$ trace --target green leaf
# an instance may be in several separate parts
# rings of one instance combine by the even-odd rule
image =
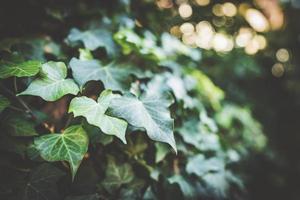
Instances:
[[[194,197],[195,195],[195,189],[191,183],[182,176],[180,175],[175,175],[173,176],[169,178],[168,177],[168,181],[172,184],[174,184],[174,183],[178,184],[182,192],[185,197],[185,198],[189,199]]]
[[[187,173],[196,175],[199,177],[201,177],[210,172],[216,172],[221,171],[225,169],[225,164],[223,159],[215,157],[209,159],[205,159],[205,157],[201,154],[188,158],[188,164],[186,165],[186,169]]]
[[[94,145],[98,143],[99,143],[105,146],[113,142],[113,136],[111,135],[104,134],[98,127],[91,125],[87,123],[86,122],[83,126],[83,127],[86,131],[89,138],[91,144]]]
[[[57,188],[56,183],[64,174],[63,172],[55,167],[54,167],[49,164],[42,164],[31,172],[29,180],[25,183],[22,189],[23,189],[22,196],[20,199],[25,200],[43,200],[60,199]]]
[[[79,59],[82,60],[93,60],[93,56],[90,50],[86,49],[79,49]]]
[[[15,136],[24,136],[22,137],[34,136],[38,135],[36,131],[35,130],[35,124],[31,121],[19,116],[15,117],[14,115],[14,117],[10,117],[7,122],[7,127],[8,125],[10,135]]]
[[[112,99],[110,106],[110,111],[113,116],[119,117],[127,120],[127,122],[137,127],[145,128],[148,135],[152,140],[168,143],[175,151],[177,151],[173,132],[174,121],[171,117],[168,108],[171,105],[172,101],[164,97],[158,98],[160,97],[152,96],[142,97],[139,99],[135,96],[131,94],[126,94],[126,95]]]
[[[14,76],[19,77],[28,77],[36,75],[39,72],[40,68],[42,65],[40,61],[36,61],[32,60],[32,61],[19,62],[3,61],[0,62],[0,79],[2,79]]]
[[[70,62],[70,66],[72,70],[73,76],[77,83],[81,86],[82,86],[89,81],[98,81],[100,80],[104,85],[105,89],[117,90],[122,91],[126,89],[128,89],[128,83],[125,82],[128,80],[130,74],[130,70],[120,66],[121,67],[115,67],[113,63],[109,64],[110,65],[103,66],[99,61],[95,60],[80,60],[76,58],[72,58]]]
[[[199,127],[199,121],[198,121],[195,119],[191,119],[184,122],[182,127],[181,127],[178,132],[182,137],[185,143],[191,144],[192,145],[199,149],[201,148],[201,144],[203,136],[202,135],[199,130],[198,125]]]
[[[105,179],[103,180],[102,184],[105,188],[106,190],[111,191],[112,191],[119,188],[122,185],[130,183],[133,179],[134,178],[134,174],[132,169],[130,165],[126,163],[122,165],[117,165],[114,160],[115,159],[110,158],[108,162],[108,166],[107,166]]]
[[[203,176],[202,179],[204,181],[207,192],[208,194],[209,192],[211,196],[214,196],[214,199],[225,199],[229,195],[231,191],[230,189],[233,188],[233,185],[237,188],[244,190],[244,186],[240,178],[234,175],[231,171],[227,170],[222,170],[215,173],[208,173]]]
[[[0,95],[0,113],[6,108],[10,105],[10,103],[8,99],[2,95]]]
[[[104,114],[108,108],[110,101],[117,96],[113,94],[110,90],[104,90],[100,95],[97,101],[87,97],[77,97],[72,100],[69,108],[69,112],[73,112],[75,117],[78,116],[83,116],[87,119],[88,123],[94,125],[98,127],[106,134],[110,135],[114,135],[120,139],[126,144],[125,134],[127,127],[127,122],[123,120],[113,117]]]
[[[168,149],[167,146],[167,145],[160,143],[155,143],[156,151],[155,158],[155,162],[157,163],[163,160],[170,151],[169,147]]]
[[[25,157],[25,155],[27,147],[26,141],[20,140],[19,140],[16,138],[5,135],[0,135],[0,150],[6,152],[14,153],[19,155],[23,157]]]
[[[216,110],[220,109],[221,107],[221,102],[224,98],[225,95],[223,90],[215,85],[209,77],[199,70],[198,69],[190,68],[186,68],[185,71],[186,74],[191,76],[196,82],[195,88],[194,89],[197,93],[199,97],[210,104]]]
[[[111,55],[114,53],[114,49],[116,48],[111,35],[109,32],[103,29],[96,29],[84,31],[81,31],[75,28],[72,28],[70,32],[67,39],[71,43],[83,42],[85,48],[93,51],[100,47],[105,47],[106,50],[109,55]]]
[[[79,125],[75,125],[70,127],[69,127],[61,134],[50,134],[39,137],[35,139],[34,143],[37,149],[40,153],[42,158],[48,161],[68,161],[70,165],[71,170],[73,179],[84,156],[88,149],[88,138],[86,133],[84,129]]]
[[[59,99],[63,96],[67,94],[71,94],[75,95],[79,92],[79,88],[78,87],[73,80],[68,78],[66,80],[67,73],[67,69],[64,63],[60,62],[51,62],[53,61],[43,64],[41,72],[41,76],[33,81],[28,87],[27,89],[19,94],[17,95],[28,95],[39,96],[45,100],[48,101],[55,101]]]

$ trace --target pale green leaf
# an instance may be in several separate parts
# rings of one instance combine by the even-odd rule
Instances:
[[[92,60],[93,58],[93,56],[90,50],[86,49],[79,49],[79,59],[82,60]]]
[[[193,187],[192,183],[191,183],[182,176],[180,175],[175,175],[169,178],[168,177],[168,181],[172,184],[178,184],[185,198],[189,199],[194,197],[196,192],[194,187]]]
[[[63,133],[59,134],[50,134],[39,137],[35,139],[34,143],[37,149],[40,153],[42,158],[48,161],[65,161],[69,162],[73,179],[83,158],[88,149],[88,138],[86,133],[84,129],[79,125],[73,125],[75,126],[68,127]]]
[[[203,136],[202,135],[199,130],[199,121],[194,119],[191,119],[184,122],[182,127],[181,127],[178,132],[182,137],[185,143],[187,143],[192,145],[199,149],[201,148],[201,144]]]
[[[45,100],[48,101],[55,101],[67,94],[71,94],[75,95],[79,92],[79,88],[73,80],[68,78],[66,80],[67,73],[67,69],[64,63],[60,62],[49,62],[42,65],[41,76],[33,81],[28,87],[25,91],[22,92],[18,95],[28,95],[39,96]]]
[[[112,63],[108,65],[104,66],[98,61],[96,60],[80,60],[76,58],[72,58],[70,62],[70,66],[72,70],[73,76],[77,83],[81,86],[82,86],[89,81],[98,81],[100,80],[103,84],[105,88],[105,89],[118,90],[122,91],[126,89],[128,89],[128,84],[126,82],[128,79],[131,72],[127,69],[124,67],[117,67]]]
[[[155,158],[155,162],[157,163],[163,160],[170,151],[169,147],[168,149],[167,146],[168,145],[161,143],[155,143],[156,151]]]
[[[36,61],[32,60],[33,61],[27,61],[19,62],[21,61],[16,62],[10,61],[1,61],[0,64],[0,78],[2,79],[14,76],[19,77],[28,77],[36,75],[39,72],[40,68],[42,65],[40,61]]]
[[[87,119],[88,123],[94,125],[98,127],[105,133],[109,135],[114,135],[120,139],[126,144],[125,134],[127,126],[127,122],[123,120],[113,117],[104,114],[108,108],[110,101],[117,96],[113,94],[110,90],[104,90],[100,95],[97,102],[91,98],[85,97],[77,97],[73,99],[70,104],[69,112],[73,112],[75,117],[78,116],[83,116]]]
[[[67,39],[71,43],[83,42],[85,48],[93,51],[100,47],[105,47],[106,50],[109,55],[111,55],[114,53],[115,45],[113,41],[112,36],[107,30],[101,29],[94,29],[85,31],[81,31],[75,28],[72,28],[70,32]]]
[[[188,164],[187,162],[186,169],[187,173],[196,175],[199,177],[201,177],[210,172],[216,172],[223,171],[225,168],[225,164],[223,159],[215,157],[209,159],[205,159],[205,157],[201,154],[188,158]]]
[[[0,112],[1,112],[10,105],[10,103],[8,99],[2,95],[0,95]]]
[[[171,117],[168,108],[171,105],[172,101],[164,97],[149,96],[145,97],[138,98],[131,94],[126,94],[126,95],[112,99],[110,106],[110,111],[113,116],[119,117],[127,120],[127,122],[137,127],[145,128],[146,131],[149,137],[153,140],[168,143],[176,152],[176,146],[173,131],[174,121]]]

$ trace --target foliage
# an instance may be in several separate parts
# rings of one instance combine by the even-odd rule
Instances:
[[[214,83],[197,64],[202,59],[200,50],[187,47],[168,33],[153,32],[150,28],[137,26],[129,11],[130,1],[113,1],[118,5],[112,8],[107,4],[94,1],[88,4],[75,0],[70,13],[66,12],[67,7],[56,7],[49,4],[45,9],[48,17],[65,29],[58,38],[49,28],[44,33],[47,37],[32,36],[32,41],[41,41],[37,44],[21,38],[7,39],[1,47],[1,52],[4,56],[0,63],[1,93],[0,99],[1,123],[1,154],[5,155],[1,161],[1,185],[0,196],[6,199],[48,199],[53,200],[66,199],[232,199],[243,195],[243,181],[235,168],[248,153],[262,150],[266,142],[259,123],[254,119],[249,110],[234,104],[225,102],[225,92]],[[12,47],[25,42],[33,52],[23,51]],[[156,12],[151,3],[142,1],[141,4]],[[67,24],[74,17],[79,23]],[[13,56],[19,57],[21,61],[10,61]]]

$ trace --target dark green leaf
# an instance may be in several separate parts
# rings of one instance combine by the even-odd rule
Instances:
[[[10,105],[10,103],[8,99],[2,95],[0,95],[0,113],[6,108]]]
[[[102,182],[103,185],[108,191],[112,191],[119,188],[122,185],[130,183],[133,180],[134,176],[132,169],[130,165],[126,163],[118,166],[112,158],[110,158],[106,170],[106,174],[105,178]]]
[[[62,171],[48,164],[42,164],[31,172],[30,177],[28,181],[24,186],[23,190],[24,190],[21,197],[22,200],[52,200],[59,199],[60,197],[58,193],[56,183],[64,174]]]
[[[34,127],[35,127],[35,125],[32,121],[28,120],[23,117],[19,116],[20,117],[15,116],[17,117],[10,117],[7,122],[8,130],[10,135],[15,136],[21,136],[25,137],[30,136],[34,136],[38,135]]]

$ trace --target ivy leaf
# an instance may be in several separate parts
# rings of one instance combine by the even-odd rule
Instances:
[[[168,177],[168,181],[172,184],[178,184],[182,192],[185,197],[185,198],[190,199],[194,197],[196,192],[194,187],[193,187],[192,183],[191,183],[182,176],[180,175],[175,175],[169,178]]]
[[[111,35],[109,32],[103,29],[96,29],[84,31],[81,31],[75,28],[73,28],[67,38],[69,42],[74,43],[79,42],[83,42],[85,48],[93,51],[100,47],[105,47],[106,50],[109,55],[111,55],[114,53],[114,49],[116,48]]]
[[[55,167],[54,167],[49,164],[42,164],[31,172],[29,180],[25,183],[23,188],[22,199],[25,200],[42,200],[59,199],[59,195],[57,189],[56,183],[64,174],[63,172]]]
[[[75,117],[78,116],[83,116],[87,119],[88,123],[94,125],[98,127],[106,134],[110,135],[114,135],[120,139],[126,144],[125,134],[127,126],[127,122],[123,120],[113,117],[104,114],[108,108],[110,101],[117,96],[113,94],[111,90],[104,90],[100,95],[97,101],[87,97],[77,97],[72,100],[69,108],[69,112],[73,112]]]
[[[73,179],[84,156],[88,149],[88,138],[86,133],[84,129],[79,125],[76,125],[69,127],[61,134],[50,134],[39,137],[34,140],[34,145],[35,143],[36,148],[40,153],[42,158],[48,161],[68,161],[70,165],[71,170]]]
[[[19,77],[28,77],[36,75],[39,72],[40,68],[42,65],[40,61],[36,61],[33,60],[29,61],[22,62],[18,61],[16,62],[8,61],[1,61],[0,64],[0,79],[2,79],[14,76]]]
[[[173,102],[164,97],[159,98],[155,96],[142,96],[140,99],[133,95],[129,93],[123,96],[115,98],[111,100],[110,111],[113,116],[119,117],[127,120],[127,122],[137,127],[145,128],[148,135],[152,140],[168,143],[177,153],[176,146],[173,131],[174,121],[171,117],[168,108],[171,104]]]
[[[163,160],[167,155],[170,151],[168,147],[167,149],[167,145],[160,143],[155,143],[156,151],[155,158],[155,162],[157,163]]]
[[[182,137],[185,143],[186,143],[190,144],[199,149],[201,148],[201,144],[203,136],[201,134],[198,127],[199,127],[199,121],[195,119],[191,119],[184,122],[182,127],[181,127],[178,132]]]
[[[86,131],[89,138],[91,144],[94,145],[98,143],[99,143],[105,146],[113,142],[113,136],[105,134],[97,127],[89,124],[87,123],[86,122],[83,126],[83,127]]]
[[[186,168],[187,173],[196,175],[199,177],[201,177],[210,172],[216,172],[221,171],[225,169],[224,162],[225,161],[220,158],[216,158],[214,157],[209,159],[205,159],[205,157],[201,154],[194,156],[189,158],[188,161]]]
[[[10,105],[10,103],[8,99],[2,95],[0,95],[0,113],[6,108]]]
[[[36,131],[35,130],[35,125],[33,122],[23,118],[24,117],[17,116],[16,118],[15,116],[8,119],[7,123],[10,135],[15,136],[24,136],[22,137],[34,136],[38,135]]]
[[[117,90],[122,91],[126,89],[128,89],[128,84],[126,84],[126,82],[131,72],[127,69],[123,67],[115,67],[113,63],[109,64],[110,65],[103,66],[99,61],[95,60],[80,60],[76,58],[72,58],[70,62],[70,66],[72,70],[74,78],[79,85],[82,86],[89,81],[93,80],[96,81],[100,80],[104,85],[105,89]]]
[[[102,183],[106,190],[111,191],[112,191],[119,188],[122,185],[129,183],[133,180],[134,176],[134,175],[133,171],[130,165],[128,164],[127,163],[120,166],[116,164],[114,160],[111,157],[108,162],[108,164],[106,172],[106,176]]]
[[[28,95],[39,96],[45,100],[48,101],[55,101],[67,94],[71,94],[75,95],[79,92],[79,88],[78,87],[73,80],[68,78],[66,80],[67,73],[67,69],[64,63],[60,62],[52,62],[52,61],[46,63],[42,65],[41,74],[41,76],[33,81],[26,90],[17,95]]]

